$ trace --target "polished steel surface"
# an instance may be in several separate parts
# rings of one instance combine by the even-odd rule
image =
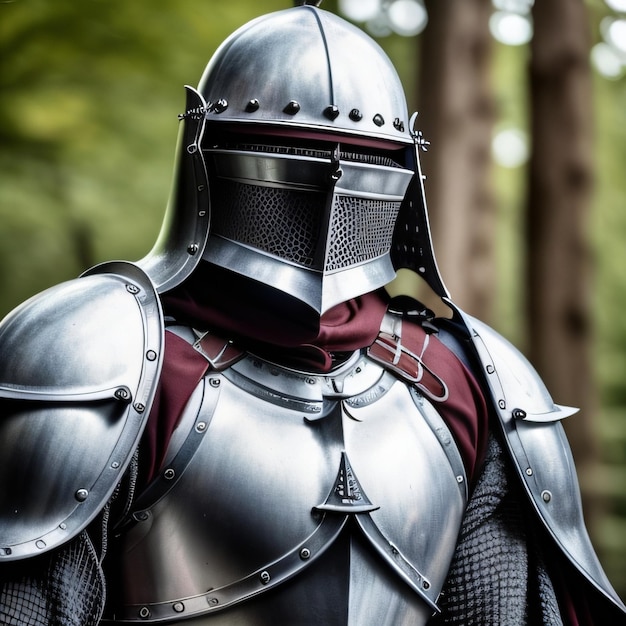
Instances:
[[[326,158],[272,152],[272,145],[266,145],[244,150],[205,149],[218,190],[227,180],[238,185],[212,197],[214,201],[212,234],[203,256],[206,261],[261,282],[295,297],[321,314],[342,301],[382,287],[396,275],[389,256],[396,217],[413,172],[397,165],[355,161],[343,158],[340,144],[335,153],[329,146]],[[297,195],[270,193],[268,188],[299,191]]]
[[[116,618],[129,621],[174,621],[184,616],[215,624],[248,624],[291,623],[360,624],[425,624],[433,610],[453,553],[466,499],[462,464],[456,448],[451,454],[440,435],[448,430],[431,405],[357,352],[347,364],[327,377],[285,369],[249,356],[219,375],[209,374],[200,408],[194,399],[190,406],[193,416],[184,416],[181,426],[191,433],[199,422],[208,425],[185,472],[175,472],[168,490],[152,505],[144,508],[124,540],[124,607]],[[328,598],[324,607],[296,600],[302,595]],[[328,590],[335,581],[343,591],[336,596]],[[178,436],[177,448],[184,449],[185,436]],[[171,471],[176,454],[162,471]]]
[[[484,374],[491,391],[496,410],[500,418],[506,442],[518,473],[534,508],[550,534],[566,556],[583,575],[604,595],[623,610],[626,608],[610,584],[599,561],[585,527],[577,474],[569,445],[560,420],[575,413],[577,409],[556,405],[537,373],[519,351],[487,325],[457,310],[457,314],[461,315],[471,333],[473,342],[484,369]]]
[[[312,129],[355,136],[411,143],[407,107],[402,86],[396,72],[387,56],[375,42],[361,30],[331,13],[308,5],[268,14],[246,24],[230,36],[218,49],[208,65],[198,87],[205,100],[216,105],[210,108],[207,118],[211,123],[242,123],[252,126],[276,125],[288,129]]]
[[[116,263],[94,270],[93,274],[54,287],[30,299],[4,319],[0,325],[0,404],[3,410],[0,425],[0,474],[3,478],[0,494],[0,561],[24,558],[45,552],[67,541],[85,527],[102,508],[119,481],[138,443],[152,400],[161,360],[162,330],[160,307],[152,286],[145,275],[130,264]]]

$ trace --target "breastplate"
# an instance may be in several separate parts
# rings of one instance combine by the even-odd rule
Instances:
[[[133,525],[123,537],[120,574],[123,598],[115,618],[119,621],[225,625],[300,624],[348,625],[425,624],[432,615],[452,557],[467,498],[465,475],[460,457],[447,427],[431,404],[410,387],[358,353],[340,369],[325,377],[288,370],[249,356],[220,374],[210,372],[195,390],[175,433],[160,476],[140,499]]]

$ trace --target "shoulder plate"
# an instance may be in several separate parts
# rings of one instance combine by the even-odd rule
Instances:
[[[606,577],[587,532],[584,521],[580,493],[576,471],[570,448],[560,420],[579,410],[555,404],[535,369],[516,348],[487,325],[456,309],[469,332],[483,371],[511,458],[533,507],[556,544],[569,560],[599,592],[624,612],[626,608]]]
[[[63,544],[87,526],[108,501],[132,457],[146,421],[158,379],[162,359],[163,325],[159,300],[149,279],[140,269],[130,263],[116,262],[94,268],[80,278],[57,285],[26,301],[0,322],[0,471],[4,483],[0,495],[0,562],[33,556]]]

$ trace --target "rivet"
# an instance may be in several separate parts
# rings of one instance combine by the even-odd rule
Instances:
[[[7,548],[1,548],[0,551],[0,555],[7,556],[11,555],[12,553],[12,549],[9,547],[5,547]]]
[[[460,484],[464,482],[464,477],[460,475],[456,477],[458,483]]]
[[[533,471],[531,467],[527,468],[525,472],[528,476],[532,476],[533,475]]]
[[[203,192],[205,189],[205,185],[201,184],[202,185],[198,185],[197,189],[199,192]]]
[[[326,117],[332,121],[334,121],[339,115],[339,110],[337,106],[335,105],[329,105],[323,112]]]
[[[376,114],[373,119],[373,121],[375,125],[380,127],[384,125],[385,121],[381,114]]]
[[[133,518],[137,521],[146,521],[150,518],[150,513],[147,511],[139,511],[133,514]]]
[[[67,527],[66,523],[63,523],[63,522],[59,524],[59,528],[62,530],[66,530],[67,528]]]
[[[153,350],[148,350],[146,354],[146,358],[150,361],[155,361],[157,357],[157,353]]]
[[[541,493],[542,500],[547,503],[551,501],[552,497],[551,491],[545,490]]]
[[[265,570],[260,573],[259,578],[262,584],[267,584],[270,582],[271,578],[270,573]]]
[[[75,493],[75,497],[77,501],[82,502],[86,500],[89,494],[88,490],[84,488],[79,488]]]
[[[293,115],[297,114],[300,110],[300,105],[297,101],[293,100],[292,100],[284,107],[283,112],[284,112],[290,115]]]
[[[45,541],[41,540],[36,541],[36,543],[35,544],[38,549],[42,549],[46,548],[46,544]]]
[[[488,374],[493,374],[495,371],[495,369],[493,365],[490,364],[486,366],[486,370]]]
[[[168,480],[172,480],[175,476],[175,470],[171,468],[167,468],[163,473],[164,478]]]
[[[129,293],[133,294],[137,294],[140,290],[136,285],[132,284],[128,284],[126,285],[126,289]]]
[[[212,107],[212,111],[213,111],[218,114],[219,114],[225,111],[228,107],[228,101],[225,99],[221,98],[214,103]]]
[[[423,580],[422,585],[424,589],[428,589],[430,588],[430,584],[427,580]]]
[[[116,390],[114,394],[115,398],[119,400],[128,400],[130,397],[130,393],[127,387],[121,387],[117,389]]]
[[[307,384],[308,384],[312,385],[316,383],[316,379],[314,378],[307,378],[306,380]]]
[[[302,560],[306,560],[310,558],[311,554],[311,552],[309,548],[303,547],[300,551],[299,555]]]
[[[349,115],[349,118],[353,121],[361,121],[363,117],[363,116],[359,109],[354,108],[350,111]]]
[[[197,432],[202,432],[206,429],[207,425],[206,422],[199,422],[196,426],[195,428]]]
[[[190,255],[194,255],[198,253],[199,248],[198,244],[194,243],[192,243],[187,247],[187,251]]]
[[[145,410],[145,405],[144,405],[141,403],[137,403],[134,405],[134,409],[139,413],[143,413]]]
[[[219,603],[219,599],[214,596],[209,596],[207,599],[208,604],[212,605],[213,606],[217,605]]]
[[[182,613],[185,609],[184,604],[181,602],[176,602],[172,607],[174,611],[178,613]]]
[[[216,378],[210,378],[209,381],[210,386],[216,388],[220,386],[220,379]]]
[[[405,128],[403,121],[399,118],[395,118],[393,124],[394,128],[400,132],[404,132]]]
[[[498,405],[500,409],[505,409],[506,407],[506,403],[504,399],[500,399],[498,402]]]
[[[256,99],[250,99],[245,108],[245,111],[250,113],[253,112],[257,111],[259,109],[260,105],[259,101]]]
[[[145,619],[149,617],[150,616],[150,612],[149,608],[144,606],[139,611],[139,617]]]
[[[187,150],[188,154],[193,154],[198,150],[198,146],[195,144],[189,144],[191,145],[187,146]]]
[[[111,467],[114,469],[118,469],[120,467],[120,463],[116,461],[115,461],[111,463]]]
[[[527,413],[522,409],[516,408],[517,409],[513,409],[512,414],[515,419],[523,419],[526,417]]]

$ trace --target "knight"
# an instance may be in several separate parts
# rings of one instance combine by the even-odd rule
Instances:
[[[150,253],[137,263],[109,261],[29,299],[0,323],[0,476],[0,622],[9,626],[125,624],[382,626],[539,624],[573,626],[626,623],[626,608],[605,576],[584,525],[575,468],[560,421],[576,411],[555,403],[531,364],[499,334],[455,305],[438,271],[431,241],[420,160],[423,145],[394,67],[379,46],[361,30],[309,1],[245,23],[216,50],[196,88],[187,87],[176,156],[175,182],[159,238]],[[401,268],[417,273],[450,314],[438,316],[411,296],[390,296],[386,287]]]

